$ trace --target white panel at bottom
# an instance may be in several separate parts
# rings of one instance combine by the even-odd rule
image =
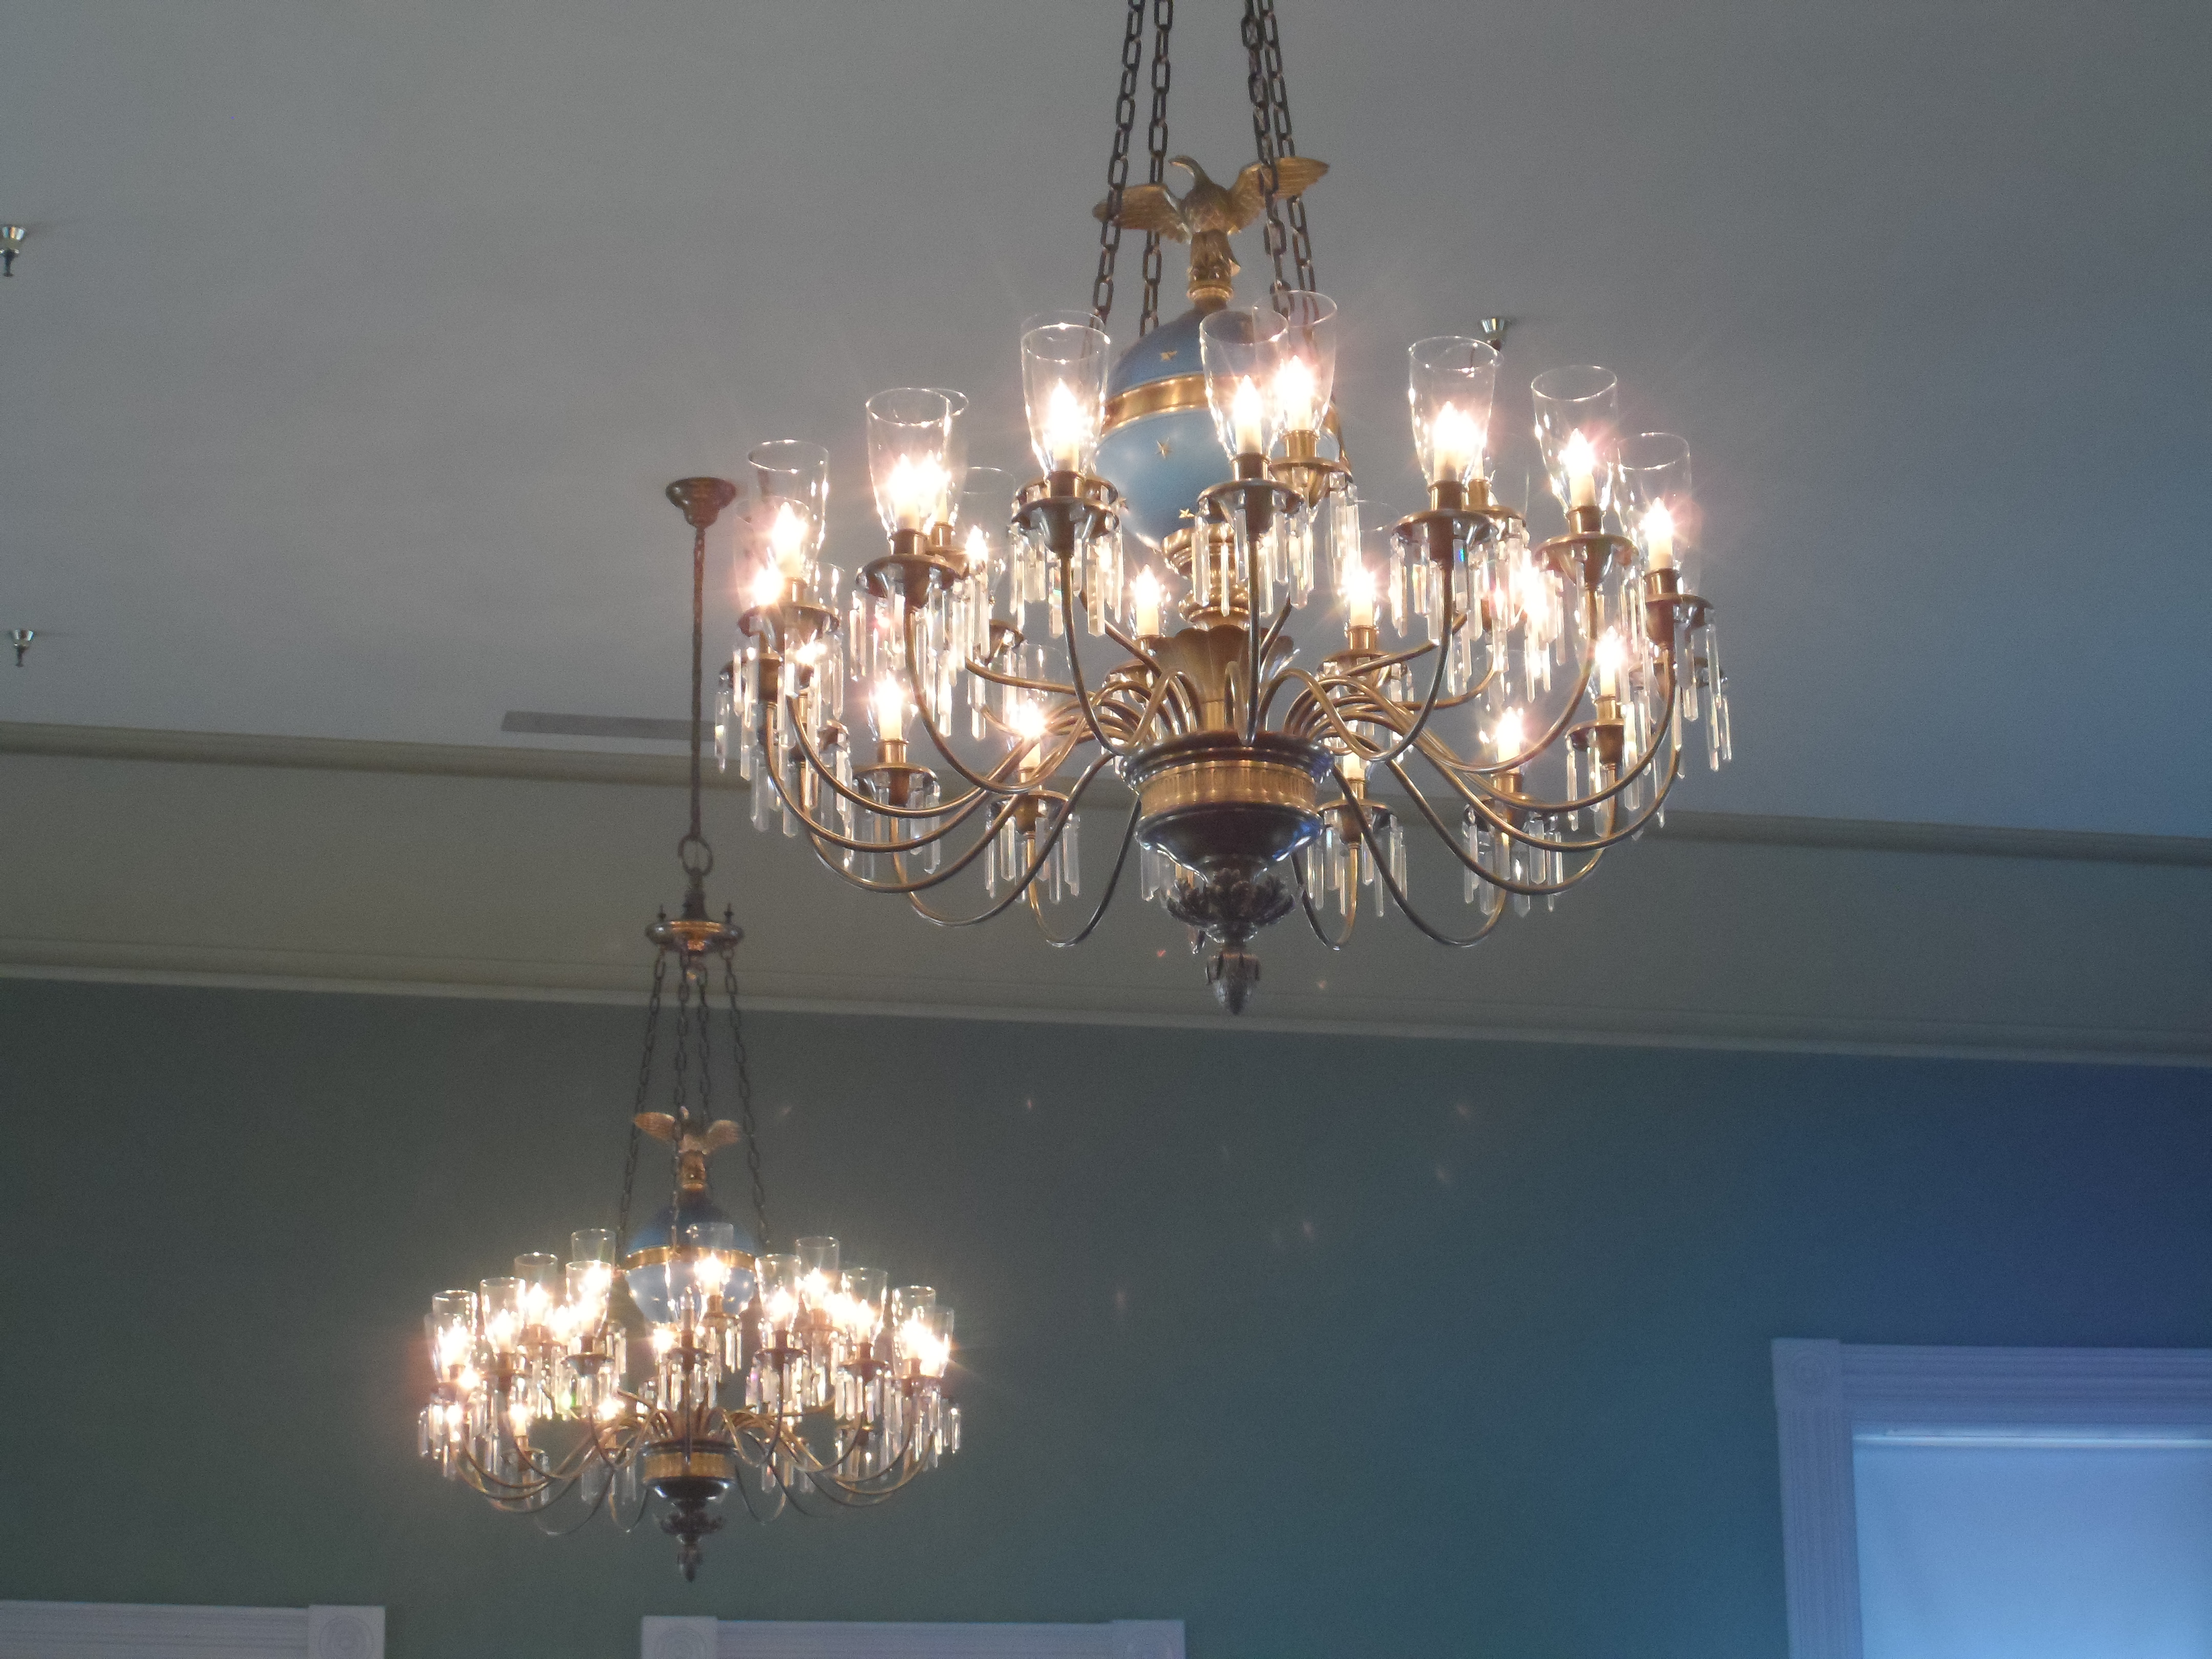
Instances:
[[[1179,1620],[1127,1620],[1101,1624],[848,1623],[785,1621],[719,1621],[704,1618],[647,1616],[641,1621],[641,1659],[1184,1659],[1184,1631]]]

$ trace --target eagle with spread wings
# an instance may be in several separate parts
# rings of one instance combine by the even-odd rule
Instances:
[[[1146,183],[1125,188],[1119,220],[1125,228],[1158,234],[1181,242],[1205,231],[1234,234],[1257,221],[1266,208],[1266,167],[1261,162],[1248,163],[1227,189],[1212,180],[1193,158],[1176,155],[1168,164],[1189,173],[1194,182],[1179,198],[1161,185]],[[1324,162],[1294,155],[1282,157],[1276,162],[1278,201],[1286,201],[1299,195],[1329,170]],[[1109,204],[1102,201],[1094,210],[1094,217],[1107,218]]]
[[[1244,167],[1227,188],[1212,180],[1192,157],[1175,156],[1167,164],[1188,173],[1193,182],[1179,197],[1158,184],[1145,183],[1125,188],[1117,219],[1121,227],[1192,244],[1189,293],[1194,301],[1226,301],[1237,264],[1229,252],[1228,236],[1255,223],[1266,210],[1267,167],[1257,161]],[[1280,157],[1275,164],[1277,201],[1286,201],[1298,196],[1329,170],[1324,162],[1296,155]],[[1109,203],[1101,202],[1093,215],[1103,221],[1109,217]]]

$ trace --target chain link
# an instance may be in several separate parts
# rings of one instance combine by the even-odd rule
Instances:
[[[688,963],[680,963],[678,995],[672,1062],[673,1115],[679,1135],[688,1121],[689,1066],[689,1048],[690,1034],[692,977]]]
[[[1142,53],[1145,0],[1129,0],[1122,58],[1121,75],[1116,104],[1115,139],[1109,161],[1108,193],[1101,232],[1099,258],[1093,293],[1092,312],[1103,326],[1109,315],[1114,292],[1115,264],[1121,234],[1120,218],[1127,178],[1129,145],[1136,116],[1136,92]]]
[[[617,1219],[616,1246],[618,1257],[628,1251],[629,1218],[635,1175],[643,1133],[635,1120],[646,1110],[649,1097],[667,953],[657,951],[648,1003],[647,1026],[629,1130],[623,1184]]]
[[[746,1151],[759,1249],[765,1253],[769,1247],[761,1155],[748,1058],[738,1000],[738,987],[732,958],[724,957],[724,974],[736,1068],[736,1079],[740,1110],[740,1127]]]
[[[1174,22],[1175,0],[1154,0],[1153,15],[1155,26],[1151,75],[1152,97],[1148,136],[1148,179],[1156,185],[1164,184],[1169,136],[1168,102],[1171,75],[1169,37]],[[1146,234],[1143,258],[1144,299],[1139,331],[1140,337],[1152,330],[1158,319],[1162,261],[1161,234],[1156,231]]]
[[[1257,0],[1262,37],[1263,69],[1269,93],[1276,158],[1295,155],[1274,0]],[[1292,252],[1299,289],[1312,292],[1315,287],[1311,248],[1304,201],[1302,192],[1283,204],[1291,228]]]
[[[1241,33],[1249,55],[1248,94],[1252,109],[1252,124],[1265,193],[1265,246],[1272,264],[1271,301],[1279,311],[1285,309],[1289,284],[1283,263],[1287,244],[1278,196],[1279,181],[1272,89],[1268,80],[1266,52],[1267,33],[1262,16],[1272,13],[1262,0],[1246,0]]]

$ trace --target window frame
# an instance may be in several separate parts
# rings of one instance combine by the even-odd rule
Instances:
[[[1963,1347],[1850,1345],[1830,1339],[1784,1339],[1771,1342],[1771,1364],[1778,1442],[1787,1620],[1790,1659],[1863,1659],[1853,1451],[1854,1437],[1863,1432],[2158,1430],[2212,1432],[2212,1350]]]

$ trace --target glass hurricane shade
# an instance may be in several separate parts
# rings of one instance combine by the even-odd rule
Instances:
[[[1025,408],[1033,453],[1043,472],[1088,473],[1095,463],[1103,424],[1106,380],[1111,361],[1110,342],[1104,330],[1088,313],[1052,313],[1030,321],[1020,342]]]
[[[1592,364],[1551,369],[1536,377],[1531,386],[1539,449],[1553,493],[1566,508],[1611,507],[1614,486],[1614,453],[1618,427],[1618,381],[1612,371]]]
[[[1628,531],[1644,548],[1650,568],[1675,568],[1695,532],[1696,516],[1687,440],[1674,434],[1646,433],[1623,437],[1619,443],[1619,470],[1621,494],[1620,512]]]
[[[1279,434],[1281,409],[1275,391],[1289,333],[1284,319],[1273,311],[1250,307],[1229,307],[1206,316],[1200,326],[1201,357],[1209,408],[1223,447],[1237,457],[1266,456]]]
[[[759,544],[758,553],[774,562],[782,575],[792,579],[808,574],[819,556],[826,525],[830,457],[825,447],[799,440],[782,438],[758,445],[748,452],[748,466],[754,486],[754,499],[743,521]]]
[[[1318,432],[1322,428],[1333,393],[1337,345],[1337,305],[1327,295],[1309,290],[1291,290],[1282,297],[1284,332],[1280,362],[1273,381],[1279,431],[1285,432]]]
[[[871,474],[878,512],[886,532],[923,530],[948,519],[956,482],[951,471],[955,413],[951,398],[942,390],[908,387],[880,392],[868,400],[866,410]]]
[[[1487,477],[1485,458],[1499,354],[1487,341],[1467,336],[1438,336],[1415,342],[1408,349],[1408,395],[1417,465],[1427,483],[1464,483]]]

